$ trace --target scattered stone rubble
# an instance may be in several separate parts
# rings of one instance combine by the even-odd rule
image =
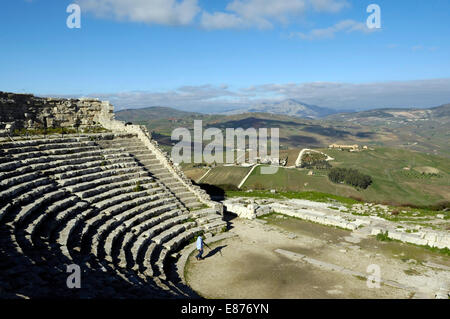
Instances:
[[[389,209],[387,206],[370,204],[365,205],[359,204],[353,205],[351,210],[362,216],[351,214],[349,209],[345,206],[334,203],[320,203],[306,200],[290,199],[265,199],[243,198],[231,198],[222,202],[227,211],[237,214],[240,218],[253,219],[271,213],[278,213],[297,218],[329,226],[338,227],[352,231],[359,230],[368,234],[376,236],[381,233],[385,234],[392,239],[423,246],[435,247],[440,249],[445,248],[450,248],[450,234],[446,231],[440,231],[418,225],[412,226],[405,226],[405,224],[392,222],[378,216],[378,212],[381,211],[388,213]]]

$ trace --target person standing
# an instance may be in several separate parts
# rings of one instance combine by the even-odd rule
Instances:
[[[200,234],[197,239],[196,244],[198,252],[197,256],[196,254],[196,259],[199,260],[203,259],[202,255],[203,253],[203,245],[205,245],[210,249],[208,245],[204,242],[202,237]]]

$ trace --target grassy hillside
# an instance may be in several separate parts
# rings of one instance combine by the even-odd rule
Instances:
[[[261,175],[260,167],[255,169],[244,185],[244,189],[258,189],[301,192],[314,191],[349,197],[357,198],[366,201],[381,202],[395,204],[431,205],[444,200],[450,201],[450,165],[447,159],[412,151],[388,148],[377,148],[373,151],[366,151],[354,153],[333,150],[321,149],[327,154],[336,159],[330,163],[335,167],[354,168],[365,174],[371,175],[374,183],[365,190],[358,190],[350,186],[332,183],[327,176],[327,171],[321,170],[313,170],[314,175],[310,176],[307,174],[312,170],[307,170],[280,168],[275,175]],[[240,181],[245,175],[246,168],[226,167],[214,169],[203,182],[215,185],[229,184],[238,185]]]

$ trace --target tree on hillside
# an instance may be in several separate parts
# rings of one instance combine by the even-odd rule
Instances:
[[[337,168],[333,168],[329,171],[328,176],[331,181],[335,183],[344,183],[351,186],[363,189],[367,189],[372,183],[372,179],[371,176],[360,173],[359,171],[355,169]]]

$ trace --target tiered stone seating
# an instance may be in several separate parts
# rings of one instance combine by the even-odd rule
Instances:
[[[111,147],[124,147],[128,144],[127,151],[143,165],[147,169],[151,172],[154,177],[162,182],[187,208],[194,209],[203,206],[198,200],[195,195],[191,192],[176,178],[163,166],[161,162],[157,160],[155,155],[148,149],[136,138],[125,141],[117,140],[107,141],[105,144]]]
[[[134,136],[127,134],[94,134],[88,135],[57,137],[44,137],[35,139],[5,142],[0,144],[0,265],[0,283],[21,275],[23,279],[10,284],[11,293],[19,293],[26,296],[79,297],[182,297],[187,295],[178,284],[170,281],[165,271],[165,264],[168,256],[180,248],[199,233],[207,232],[212,233],[219,232],[226,224],[213,209],[194,210],[204,205],[189,189],[157,160],[155,156]],[[85,289],[71,290],[66,287],[66,266],[74,263],[82,267]]]

